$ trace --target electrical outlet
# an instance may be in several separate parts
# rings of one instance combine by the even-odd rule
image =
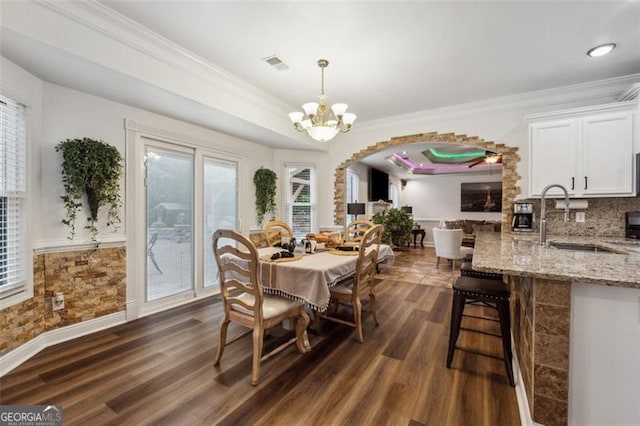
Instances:
[[[61,310],[65,308],[64,301],[64,297],[63,293],[55,293],[55,295],[51,298],[52,302],[52,310],[55,311]]]
[[[584,212],[576,212],[576,222],[579,223],[584,223],[586,219],[586,213]]]

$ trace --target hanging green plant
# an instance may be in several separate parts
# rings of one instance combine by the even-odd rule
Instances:
[[[90,212],[85,228],[90,231],[92,240],[97,243],[97,237],[98,231],[96,226],[100,207],[107,205],[109,209],[107,217],[107,227],[120,223],[119,210],[121,206],[120,189],[120,178],[122,170],[122,158],[118,150],[113,146],[102,141],[89,138],[81,139],[68,139],[59,143],[55,148],[57,152],[62,152],[63,159],[62,166],[62,172],[65,195],[61,197],[65,203],[66,215],[62,223],[70,227],[70,234],[69,239],[73,239],[75,234],[75,222],[77,215],[77,211],[81,208],[84,195],[86,194]]]
[[[276,194],[276,184],[277,176],[274,171],[261,167],[254,173],[254,182],[256,189],[255,195],[256,201],[256,209],[258,225],[261,227],[264,220],[265,215],[270,214],[273,220],[275,218],[276,208],[276,204],[275,200]]]

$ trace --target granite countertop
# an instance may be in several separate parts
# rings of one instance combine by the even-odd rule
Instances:
[[[628,240],[624,238],[592,237],[548,236],[547,240],[551,243],[562,243],[578,246],[594,246],[607,251],[584,251],[542,246],[538,242],[538,233],[524,234],[506,232],[502,233],[479,232],[475,244],[472,267],[480,271],[563,281],[575,281],[596,284],[635,288],[640,288],[640,241]]]

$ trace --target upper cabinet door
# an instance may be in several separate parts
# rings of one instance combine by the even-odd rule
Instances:
[[[552,184],[564,185],[571,197],[623,197],[636,195],[636,147],[640,148],[640,142],[637,128],[638,112],[638,101],[628,101],[589,107],[586,107],[529,116],[529,197],[540,197],[545,186]],[[560,196],[563,192],[553,188],[547,195]]]
[[[622,112],[602,114],[586,117],[581,120],[582,126],[582,171],[579,184],[580,191],[586,195],[634,195],[633,179],[635,157],[633,153],[634,121],[633,111],[622,111]]]
[[[570,195],[574,193],[576,179],[578,151],[577,142],[576,121],[571,119],[536,123],[530,124],[529,147],[529,190],[530,196],[541,196],[543,189],[549,184],[561,184],[569,191]],[[563,194],[561,190],[554,188],[547,193],[551,196]]]

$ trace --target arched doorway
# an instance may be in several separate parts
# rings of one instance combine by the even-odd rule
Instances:
[[[508,229],[507,225],[511,223],[511,219],[513,215],[513,201],[520,192],[520,188],[516,184],[519,178],[516,169],[516,165],[520,158],[517,153],[518,148],[508,146],[479,138],[474,136],[458,135],[453,133],[441,134],[437,132],[426,133],[395,137],[372,145],[356,153],[336,167],[335,171],[334,192],[334,222],[338,225],[345,225],[345,187],[346,171],[349,165],[380,150],[391,147],[416,143],[433,142],[442,142],[481,147],[485,149],[502,155],[502,217],[503,229]]]

